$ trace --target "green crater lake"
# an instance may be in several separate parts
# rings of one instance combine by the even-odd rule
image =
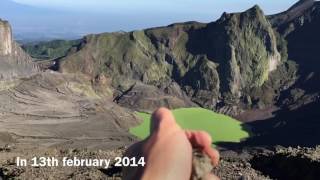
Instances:
[[[211,136],[215,145],[220,142],[239,142],[243,139],[249,137],[249,132],[243,129],[250,129],[248,128],[243,128],[243,123],[240,122],[228,116],[216,113],[212,111],[201,108],[184,108],[180,109],[172,110],[178,124],[184,129],[193,130],[202,130],[208,132]],[[142,139],[146,138],[149,134],[149,131],[151,114],[137,112],[139,117],[143,118],[143,123],[136,127],[130,128],[130,133]]]

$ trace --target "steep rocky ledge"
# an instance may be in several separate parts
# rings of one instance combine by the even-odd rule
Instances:
[[[12,41],[13,43],[12,37],[12,33],[11,28],[8,22],[6,21],[1,21],[1,18],[0,20],[0,42],[1,40],[0,47],[0,55],[10,55],[12,52]]]
[[[289,109],[297,109],[303,106],[314,103],[320,100],[320,88],[319,84],[320,78],[320,65],[319,56],[320,46],[318,45],[320,40],[320,2],[312,0],[301,0],[286,11],[282,13],[269,17],[270,21],[272,22],[273,26],[285,39],[287,46],[288,58],[297,65],[297,77],[293,86],[283,93],[281,100],[282,104],[290,105]]]
[[[38,67],[33,61],[32,63],[32,58],[22,50],[18,44],[13,40],[11,27],[9,23],[6,21],[2,21],[0,18],[0,75],[0,81],[7,80],[11,80],[16,78],[25,77],[31,76],[39,71]]]
[[[304,15],[306,11],[313,8],[316,1],[314,0],[300,0],[286,11],[285,11],[281,13],[270,16],[269,18],[272,24],[276,27],[280,27],[291,21],[292,21],[297,18]]]

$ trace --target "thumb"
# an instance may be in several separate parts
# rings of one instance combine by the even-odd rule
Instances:
[[[158,132],[164,130],[168,131],[168,130],[172,129],[176,130],[179,129],[179,130],[181,129],[177,123],[176,122],[174,117],[172,113],[169,109],[165,108],[160,108],[154,112],[151,119],[150,130],[150,134],[152,134],[154,132]]]

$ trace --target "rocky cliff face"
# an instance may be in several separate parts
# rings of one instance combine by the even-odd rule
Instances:
[[[290,107],[295,109],[307,104],[319,101],[320,92],[320,88],[319,84],[320,80],[320,68],[319,70],[320,63],[318,54],[320,50],[319,45],[320,37],[319,33],[320,29],[320,2],[312,0],[301,0],[288,10],[282,13],[269,17],[270,21],[272,22],[273,26],[285,39],[287,45],[288,57],[293,62],[297,64],[298,69],[297,74],[297,78],[293,86],[283,93],[282,102],[286,104],[290,104]]]
[[[1,21],[1,18],[0,20],[0,51],[0,55],[8,55],[12,53],[12,44],[13,42],[12,37],[12,33],[11,28],[8,22],[6,21]]]
[[[300,0],[286,11],[283,12],[278,14],[272,15],[269,18],[274,27],[279,28],[280,31],[282,31],[283,26],[286,26],[286,24],[302,16],[306,15],[306,11],[313,8],[316,1],[314,0]]]
[[[241,97],[246,89],[257,88],[262,86],[268,79],[269,73],[277,69],[277,67],[281,62],[281,56],[277,48],[277,40],[274,32],[270,24],[265,17],[261,9],[257,6],[256,6],[243,13],[237,14],[225,14],[216,22],[208,25],[205,39],[207,39],[209,45],[205,51],[210,60],[219,64],[218,70],[221,82],[221,88],[220,92],[227,93],[236,99]]]
[[[22,50],[18,44],[14,41],[12,37],[12,33],[10,24],[6,21],[2,21],[0,18],[0,80],[8,80],[17,78],[22,77],[27,77],[37,72],[38,72],[38,68],[36,64],[32,62],[32,58]]]
[[[87,36],[70,55],[60,60],[58,69],[62,72],[76,73],[81,72],[94,78],[102,73],[111,79],[113,87],[118,90],[117,95],[126,92],[138,81],[148,85],[155,86],[160,89],[166,89],[171,82],[177,83],[189,99],[203,107],[218,110],[236,113],[236,107],[246,103],[242,99],[250,99],[252,89],[260,89],[269,79],[270,73],[277,70],[279,66],[283,64],[286,59],[281,57],[283,48],[278,47],[280,41],[269,22],[259,7],[256,6],[243,13],[225,14],[216,22],[205,24],[193,22],[181,24],[174,24],[170,26],[126,33],[109,33]]]

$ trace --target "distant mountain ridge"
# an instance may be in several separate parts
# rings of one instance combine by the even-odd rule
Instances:
[[[70,27],[64,30],[57,28],[60,26],[65,26],[69,24],[65,23],[60,23],[65,21],[63,19],[57,23],[53,20],[56,18],[61,18],[62,14],[67,14],[67,12],[61,12],[57,10],[45,8],[41,8],[23,4],[18,3],[12,0],[1,0],[0,13],[0,17],[4,19],[9,20],[14,30],[13,34],[15,40],[19,41],[19,43],[24,43],[45,41],[49,41],[57,39],[64,39],[69,40],[74,39],[81,38],[82,34],[78,31],[74,31]],[[45,18],[38,18],[40,17],[47,17]]]

